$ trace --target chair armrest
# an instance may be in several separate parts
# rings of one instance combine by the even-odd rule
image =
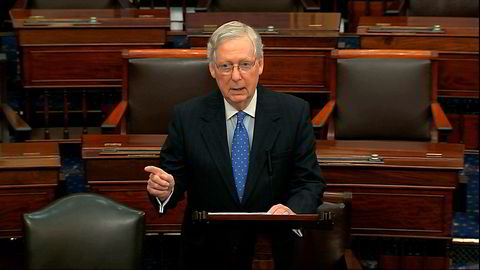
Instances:
[[[352,250],[350,249],[346,249],[344,254],[346,266],[346,269],[351,270],[360,270],[363,268],[360,262],[356,256],[354,255]]]
[[[331,100],[322,108],[322,110],[313,117],[312,122],[313,127],[316,127],[323,128],[329,119],[334,109],[335,105],[335,101]]]
[[[126,101],[122,101],[118,104],[117,104],[105,121],[103,122],[101,126],[102,130],[107,129],[114,129],[118,127],[126,112],[126,110],[128,106],[128,102]]]
[[[196,12],[206,12],[210,6],[211,2],[211,0],[198,0],[195,9]]]
[[[31,132],[32,128],[7,104],[2,104],[2,109],[6,119],[10,127],[16,132]]]
[[[391,4],[385,9],[384,14],[386,16],[399,16],[405,13],[405,1],[407,0],[399,0],[395,1]]]
[[[301,0],[301,2],[305,11],[320,11],[320,6],[319,1],[313,0]]]
[[[439,131],[451,131],[452,127],[449,121],[439,103],[435,102],[431,104],[432,115],[435,126]]]

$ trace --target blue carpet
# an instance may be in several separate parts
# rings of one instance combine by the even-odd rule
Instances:
[[[478,196],[479,188],[479,158],[478,154],[465,154],[465,163],[464,170],[460,173],[467,177],[467,204],[465,212],[457,212],[454,214],[453,229],[453,236],[457,238],[479,238],[479,194]]]

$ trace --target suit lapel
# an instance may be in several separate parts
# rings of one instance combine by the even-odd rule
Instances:
[[[276,101],[265,97],[269,94],[263,87],[258,87],[257,98],[257,104],[255,120],[254,135],[252,147],[249,159],[249,169],[243,203],[244,205],[250,198],[250,196],[258,181],[264,181],[268,179],[260,179],[262,170],[266,168],[266,150],[270,151],[280,131],[277,120],[281,117],[274,109]]]
[[[222,179],[233,198],[232,198],[238,205],[239,202],[235,187],[233,185],[233,174],[227,139],[225,119],[225,112],[223,98],[219,90],[215,94],[211,95],[206,108],[206,113],[203,114],[202,119],[206,122],[200,131],[210,155],[222,177]]]

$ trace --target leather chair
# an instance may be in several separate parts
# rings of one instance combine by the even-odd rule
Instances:
[[[352,192],[324,192],[323,204],[318,207],[318,212],[331,212],[333,221],[333,229],[329,230],[307,229],[303,231],[303,237],[296,240],[295,247],[295,268],[299,270],[312,269],[338,270],[341,269],[361,269],[363,268],[351,249],[351,238],[350,234],[351,224],[351,214]]]
[[[264,0],[260,1],[254,0],[244,0],[240,1],[236,0],[198,0],[196,10],[198,12],[202,11],[217,12],[293,12],[316,11],[320,11],[320,4],[318,0]]]
[[[194,97],[203,95],[217,90],[216,81],[212,78],[208,68],[208,62],[205,50],[175,49],[157,49],[153,50],[131,50],[123,52],[124,66],[124,75],[121,101],[107,118],[102,125],[102,133],[139,134],[167,134],[170,117],[174,105]]]
[[[439,133],[444,136],[452,127],[437,100],[437,77],[438,64],[435,60],[438,56],[436,52],[427,51],[379,50],[334,50],[329,65],[329,76],[328,81],[330,93],[330,100],[312,120],[314,128],[325,128],[321,137],[331,140],[390,140],[439,142]],[[443,136],[440,140],[447,139]]]
[[[43,209],[32,213],[24,214],[26,252],[28,269],[140,269],[142,260],[141,258],[144,233],[144,212],[132,209],[100,195],[91,193],[77,193],[57,200]]]
[[[475,0],[398,0],[395,5],[393,5],[386,11],[386,15],[418,16],[451,17],[479,17],[479,1]]]
[[[25,8],[30,9],[104,9],[127,8],[133,8],[133,5],[127,0],[65,0],[61,1],[55,0],[25,0]]]

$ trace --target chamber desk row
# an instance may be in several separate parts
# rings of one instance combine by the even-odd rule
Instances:
[[[319,141],[317,143],[317,155],[328,185],[327,191],[351,191],[353,195],[352,212],[352,234],[372,236],[397,236],[404,237],[449,239],[452,235],[452,196],[458,182],[458,172],[463,169],[463,156],[464,146],[459,144],[405,143],[354,141]],[[104,194],[128,205],[147,211],[147,229],[151,232],[179,231],[183,204],[179,205],[174,211],[162,216],[158,214],[150,203],[146,190],[146,180],[149,176],[143,169],[146,165],[158,165],[158,157],[164,136],[156,135],[85,135],[83,139],[83,155],[87,183],[91,191]]]
[[[348,191],[352,193],[352,218],[351,233],[355,237],[422,239],[426,241],[439,240],[443,243],[448,243],[452,236],[452,197],[458,182],[459,171],[463,169],[464,146],[457,144],[410,142],[331,141],[318,140],[316,148],[318,159],[327,182],[327,191]],[[90,192],[100,193],[129,206],[146,212],[146,233],[179,233],[183,217],[186,200],[164,214],[160,215],[152,205],[146,190],[146,181],[148,175],[143,168],[148,165],[158,165],[158,158],[165,139],[165,135],[83,135],[82,153],[85,169],[86,183]],[[0,202],[2,206],[0,213],[0,237],[22,237],[22,214],[40,209],[57,198],[55,193],[60,176],[60,157],[57,143],[16,143],[14,144],[0,144]],[[447,257],[428,257],[429,261],[435,260],[437,267],[448,268]]]

